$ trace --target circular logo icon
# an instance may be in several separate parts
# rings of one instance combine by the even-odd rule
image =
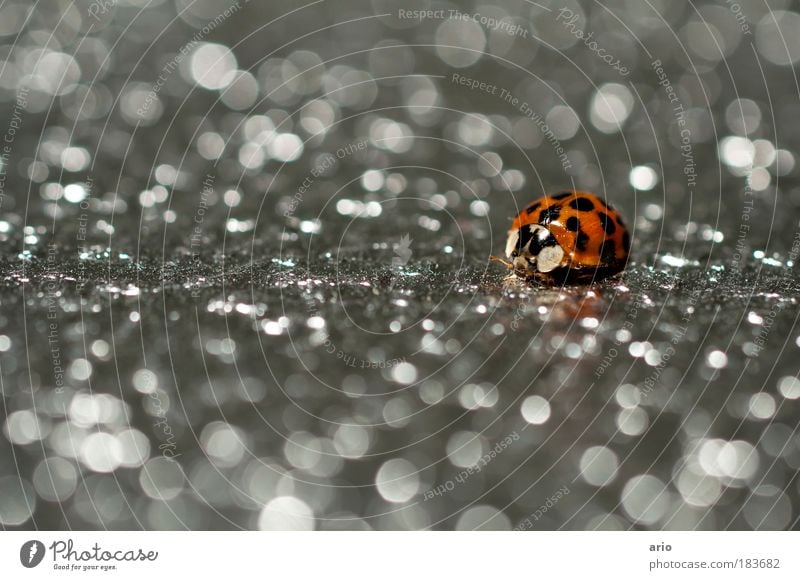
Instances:
[[[46,549],[43,543],[37,540],[29,540],[23,544],[20,550],[20,560],[23,566],[27,568],[33,568],[40,564],[44,557]]]

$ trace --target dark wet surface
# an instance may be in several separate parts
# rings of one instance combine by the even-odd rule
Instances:
[[[453,18],[413,22],[372,15],[398,11],[367,3],[321,4],[257,31],[287,10],[244,3],[206,33],[202,30],[230,4],[200,1],[167,29],[176,7],[166,1],[131,21],[132,7],[117,7],[89,31],[88,4],[60,23],[41,12],[17,40],[0,26],[6,53],[0,102],[9,119],[20,118],[4,168],[0,229],[0,364],[3,408],[0,444],[0,524],[6,529],[474,529],[788,529],[797,527],[800,496],[798,274],[797,90],[791,65],[800,58],[794,39],[779,52],[765,7],[742,2],[750,34],[727,5],[655,3],[664,21],[635,3],[569,4],[579,24],[631,69],[626,76],[606,65],[556,18],[562,6],[511,2],[460,9],[524,24],[529,36]],[[624,273],[591,286],[541,287],[514,280],[487,256],[503,253],[506,229],[516,211],[543,193],[574,186],[594,191],[618,206],[634,234],[631,261]],[[183,45],[190,52],[156,92],[151,87]],[[800,18],[786,2],[772,12],[789,27]],[[523,101],[547,120],[553,139],[524,112]],[[42,57],[44,69],[25,78],[23,63]],[[470,90],[453,73],[498,87]],[[58,45],[45,45],[40,29],[58,29]],[[713,26],[718,47],[703,33],[701,16]],[[23,3],[0,7],[8,23]],[[65,86],[44,81],[65,69]],[[676,114],[669,87],[686,113]],[[484,54],[450,48],[457,43]]]

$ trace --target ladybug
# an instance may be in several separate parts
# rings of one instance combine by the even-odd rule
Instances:
[[[627,261],[630,244],[630,235],[619,213],[603,200],[591,193],[582,191],[565,191],[552,195],[546,195],[530,204],[516,216],[508,233],[505,253],[509,261],[493,257],[524,277],[548,284],[559,284],[568,282],[589,283],[617,273],[623,269]]]

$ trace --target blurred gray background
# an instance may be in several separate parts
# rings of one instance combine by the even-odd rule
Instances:
[[[0,525],[4,529],[793,529],[800,514],[798,409],[798,205],[800,4],[789,0],[513,2],[172,0],[6,1],[0,4],[0,270],[0,424]],[[543,288],[511,280],[487,256],[503,252],[508,224],[521,207],[543,194],[575,187],[592,191],[620,209],[633,235],[632,259],[624,274],[590,287]]]

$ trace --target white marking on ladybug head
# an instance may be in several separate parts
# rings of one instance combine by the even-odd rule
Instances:
[[[531,234],[537,237],[538,241],[542,244],[548,238],[552,235],[549,230],[545,227],[537,224],[533,224],[529,226]]]
[[[555,269],[561,265],[564,255],[563,249],[558,245],[543,247],[537,258],[537,269],[541,272],[549,272]]]
[[[511,259],[513,253],[517,246],[519,239],[519,235],[518,230],[510,230],[508,234],[507,243],[505,252],[508,259]]]

